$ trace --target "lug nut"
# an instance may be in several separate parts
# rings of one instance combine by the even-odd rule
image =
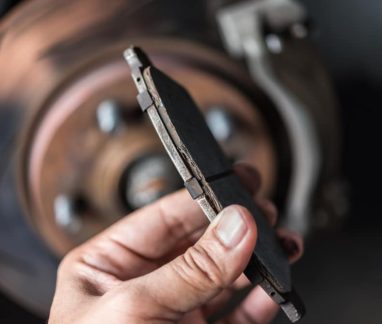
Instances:
[[[120,117],[119,106],[115,101],[111,100],[105,100],[100,103],[97,109],[96,114],[98,125],[101,131],[107,134],[113,133],[118,127],[120,123]]]
[[[222,142],[226,141],[233,135],[234,131],[234,124],[232,119],[228,112],[222,107],[216,106],[212,106],[207,112],[205,116],[206,121],[212,133],[217,141]]]
[[[267,36],[266,34],[265,41],[266,45],[269,51],[274,54],[280,54],[283,50],[283,42],[279,35],[273,34],[268,34]]]
[[[74,200],[66,195],[58,195],[54,201],[54,213],[56,224],[67,232],[71,234],[77,234],[81,227],[81,221],[78,214],[78,210],[77,205]]]

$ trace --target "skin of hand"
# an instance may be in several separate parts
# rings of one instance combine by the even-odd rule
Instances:
[[[171,323],[175,322],[188,323],[206,323],[208,318],[225,305],[235,291],[250,283],[242,273],[256,245],[257,231],[255,222],[247,209],[237,205],[227,207],[209,224],[201,209],[189,196],[184,189],[139,210],[135,211],[112,226],[67,254],[61,263],[58,272],[57,286],[49,318],[49,324],[84,323]],[[225,323],[269,323],[278,312],[278,305],[259,287],[255,287],[238,307],[220,322]],[[279,235],[291,262],[295,262],[302,255],[303,245],[300,236],[282,230]],[[260,184],[258,173],[249,166],[242,165],[234,168],[243,183],[254,195]],[[256,198],[257,203],[273,226],[277,222],[277,211],[273,204],[264,199]]]

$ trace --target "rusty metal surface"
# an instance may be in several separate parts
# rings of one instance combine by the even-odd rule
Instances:
[[[0,65],[8,81],[0,85],[0,96],[7,101],[16,101],[22,112],[18,128],[22,131],[16,139],[20,149],[17,153],[17,177],[26,215],[51,249],[60,255],[124,215],[128,210],[119,195],[119,181],[129,164],[140,156],[159,149],[155,136],[150,136],[143,120],[137,119],[133,93],[124,89],[131,89],[120,54],[124,45],[133,42],[145,45],[161,67],[190,89],[203,109],[220,108],[231,114],[245,126],[245,130],[225,143],[226,150],[236,159],[247,159],[260,167],[264,180],[264,194],[270,194],[274,187],[277,167],[274,144],[261,115],[249,98],[242,94],[232,80],[249,88],[251,83],[248,78],[237,65],[220,54],[204,47],[171,38],[156,39],[131,37],[123,38],[131,34],[139,34],[142,26],[136,23],[133,30],[128,29],[129,22],[124,22],[123,32],[116,39],[108,38],[108,47],[100,47],[106,40],[102,39],[101,33],[120,30],[122,24],[121,13],[128,14],[136,9],[126,2],[114,1],[103,11],[97,10],[102,4],[98,1],[68,2],[64,7],[66,11],[75,13],[72,19],[76,22],[64,30],[59,27],[67,22],[67,17],[62,12],[62,5],[40,0],[25,4],[23,9],[8,18],[3,25],[2,51]],[[120,107],[123,121],[120,129],[115,134],[105,134],[99,128],[96,119],[98,105],[107,98],[116,101]],[[63,209],[62,196],[81,201],[81,215],[73,215],[75,225],[67,225],[69,215],[57,217],[55,207]],[[48,27],[50,31],[49,37],[40,38],[40,33]],[[83,41],[80,48],[73,46],[80,37]],[[87,12],[86,19],[75,19]],[[256,138],[256,149],[251,143]],[[102,21],[113,22],[106,26]]]
[[[52,102],[47,114],[42,119],[36,132],[30,140],[28,162],[26,195],[33,212],[32,217],[34,223],[53,249],[63,253],[124,215],[127,211],[118,200],[118,182],[129,163],[141,155],[160,149],[157,141],[145,124],[144,120],[137,118],[136,104],[132,102],[134,94],[125,90],[132,86],[122,75],[126,75],[125,69],[117,62],[97,70],[91,75],[85,77],[60,94],[58,98]],[[253,105],[233,88],[209,74],[187,66],[162,63],[165,68],[182,83],[188,85],[204,109],[221,106],[246,124],[249,132],[240,136],[240,146],[229,143],[226,149],[237,159],[246,159],[257,165],[264,178],[264,192],[269,194],[272,189],[276,167],[271,138],[264,127],[260,115],[254,111]],[[58,227],[54,217],[54,200],[60,193],[75,194],[82,193],[90,207],[83,216],[83,228],[73,235]],[[112,98],[120,103],[125,117],[119,130],[114,134],[104,134],[99,129],[95,118],[97,106],[105,98]],[[251,142],[256,137],[257,146],[251,148]],[[205,90],[207,85],[215,84]],[[87,94],[89,87],[93,91]]]

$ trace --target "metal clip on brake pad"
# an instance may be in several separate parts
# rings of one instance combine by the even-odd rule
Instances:
[[[197,201],[211,222],[224,207],[233,204],[244,205],[253,215],[257,224],[258,232],[258,241],[254,252],[244,273],[254,285],[259,284],[275,302],[279,304],[289,319],[294,323],[303,317],[305,310],[303,304],[293,289],[291,281],[290,268],[287,258],[280,246],[274,231],[269,225],[250,195],[241,185],[232,168],[209,129],[202,115],[190,96],[185,89],[153,66],[141,49],[132,47],[125,51],[124,56],[130,67],[133,79],[138,91],[137,99],[142,110],[147,113],[163,145],[183,180],[185,185],[193,199]]]

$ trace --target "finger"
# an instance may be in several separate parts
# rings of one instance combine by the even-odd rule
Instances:
[[[202,313],[198,310],[195,310],[191,312],[184,315],[181,321],[181,324],[196,324],[194,323],[202,324],[206,324],[208,323],[205,319]]]
[[[258,286],[253,289],[251,293],[247,296],[243,302],[224,322],[240,323],[267,323],[273,320],[279,309],[278,305],[268,296],[262,288]],[[281,228],[282,229],[277,229],[277,234],[280,239],[282,246],[287,254],[290,263],[294,263],[300,259],[303,253],[303,241],[300,235],[289,230]],[[225,300],[222,299],[220,304],[214,303],[212,310],[216,311],[219,307],[223,306],[225,301],[227,303],[228,297],[226,296]],[[240,285],[236,285],[235,288],[239,288],[247,283],[249,283],[242,279]],[[267,208],[262,206],[263,210]]]
[[[239,178],[241,183],[252,195],[256,195],[261,185],[261,178],[259,173],[256,168],[249,164],[244,162],[239,162],[234,164],[233,168],[235,172]]]
[[[256,203],[260,209],[261,209],[269,224],[273,227],[276,225],[278,217],[278,212],[276,206],[269,200],[264,198],[258,197],[255,198]]]
[[[182,239],[186,239],[194,233],[207,225],[208,221],[198,204],[191,198],[186,190],[182,190],[167,196],[148,206],[138,210],[133,213],[107,230],[106,235],[116,240],[120,243],[132,249],[139,254],[152,259],[159,258],[170,251]]]
[[[230,315],[228,317],[225,321],[226,322],[242,324],[248,324],[259,323],[263,324],[271,322],[278,313],[279,307],[267,294],[259,285],[253,289],[238,308]]]
[[[129,215],[92,239],[87,243],[77,249],[77,259],[92,269],[113,275],[122,281],[150,272],[162,264],[158,260],[174,250],[194,244],[208,222],[201,209],[183,189]]]
[[[145,276],[127,282],[124,288],[126,295],[126,300],[133,298],[138,298],[139,302],[148,306],[145,311],[150,310],[149,317],[161,316],[165,313],[165,318],[173,318],[178,319],[184,314],[206,303],[219,294],[223,289],[228,287],[238,278],[245,268],[254,249],[257,237],[257,230],[253,218],[245,208],[236,205],[225,208],[212,223],[199,241],[182,255],[171,262]],[[141,292],[137,296],[136,291]],[[135,312],[140,310],[131,310]]]
[[[269,223],[273,227],[277,223],[277,219],[278,215],[275,205],[268,200],[264,198],[256,196],[261,185],[261,177],[259,173],[256,168],[249,164],[243,162],[239,162],[234,165],[234,171],[238,176],[242,185],[250,192],[261,210],[262,210]]]
[[[246,274],[241,274],[239,278],[235,281],[233,286],[235,290],[238,290],[243,288],[251,284],[249,280],[245,275]]]
[[[188,248],[196,243],[202,236],[206,230],[208,226],[207,225],[193,233],[184,240],[180,240],[174,248],[160,260],[160,265],[166,264],[185,252]]]
[[[271,298],[259,287],[256,287],[246,298],[243,304],[236,312],[229,316],[229,321],[236,323],[263,323],[272,320],[278,309],[277,304],[273,302]],[[303,241],[301,236],[286,229],[277,229],[277,234],[281,241],[282,246],[287,254],[290,263],[294,263],[300,259],[303,253]],[[209,316],[213,314],[218,310],[222,308],[237,290],[248,285],[249,281],[243,274],[239,278],[234,284],[232,289],[225,291],[224,295],[216,297],[211,304],[207,305],[204,309],[205,314]],[[265,309],[265,313],[258,312],[254,315],[250,313],[247,309],[251,309],[256,306],[257,301],[260,303],[259,307],[263,307]],[[260,204],[259,205],[263,210],[268,209]]]
[[[279,228],[276,232],[279,239],[284,250],[288,257],[289,262],[292,264],[298,261],[302,256],[304,252],[304,245],[302,237],[298,234],[290,230],[283,228]]]
[[[225,308],[228,302],[233,298],[235,299],[236,295],[245,287],[251,285],[247,277],[243,274],[241,274],[230,287],[221,292],[218,296],[214,297],[210,302],[203,306],[203,313],[207,319],[208,318],[214,315],[219,311]]]

